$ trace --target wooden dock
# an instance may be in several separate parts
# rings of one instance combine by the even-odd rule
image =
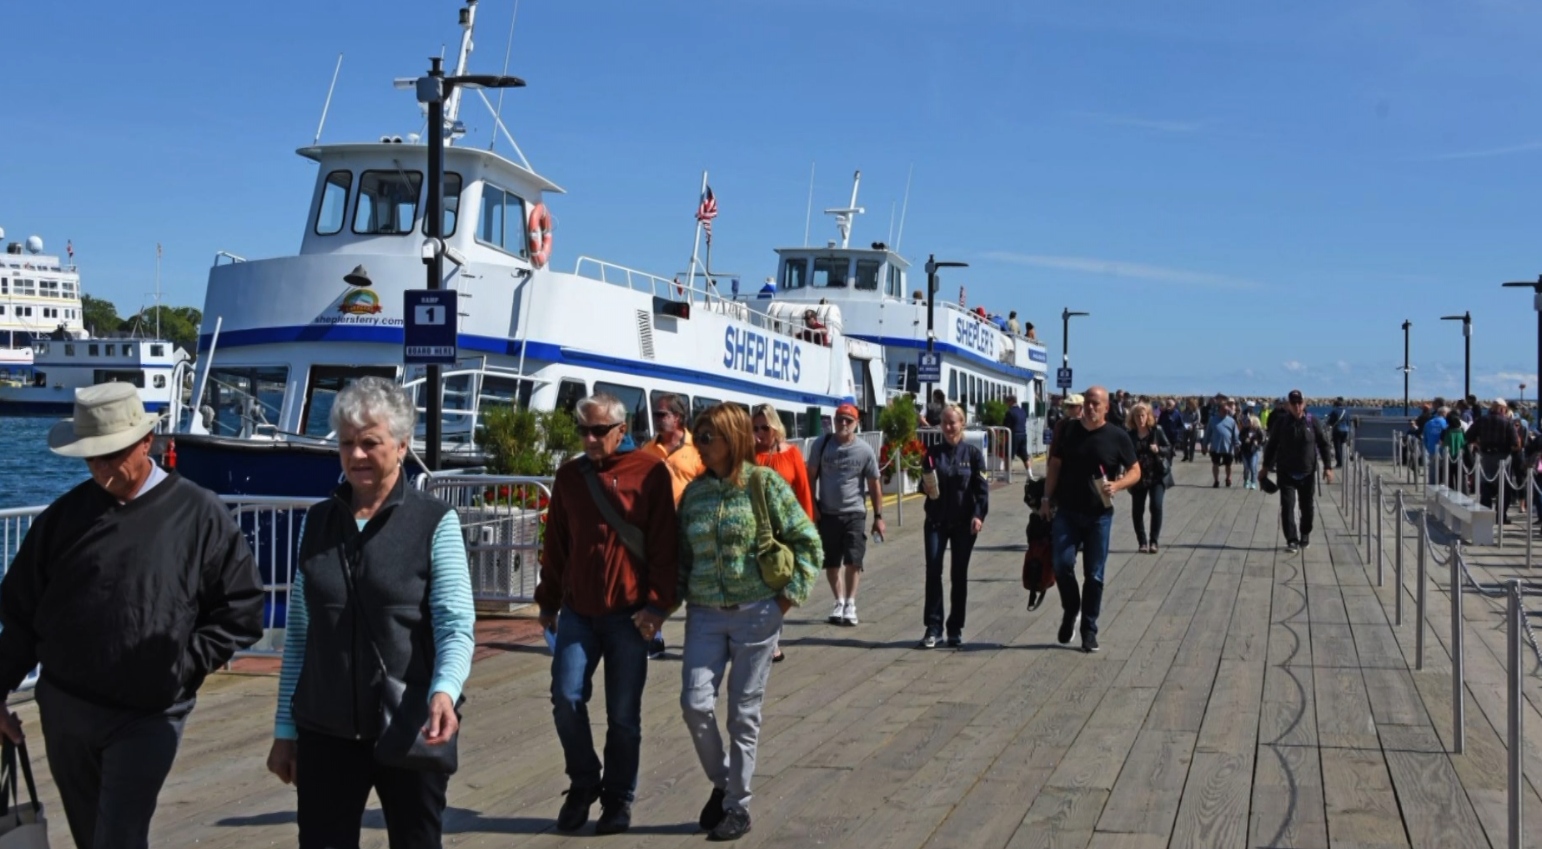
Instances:
[[[1468,752],[1450,756],[1449,612],[1445,573],[1432,575],[1429,654],[1425,672],[1413,672],[1412,537],[1408,541],[1405,625],[1392,625],[1391,517],[1388,521],[1387,582],[1381,589],[1339,514],[1337,486],[1322,503],[1312,546],[1302,555],[1287,554],[1277,525],[1278,498],[1239,488],[1210,488],[1208,463],[1177,464],[1160,555],[1136,554],[1127,497],[1119,497],[1098,655],[1057,645],[1058,598],[1029,614],[1019,582],[1026,514],[1017,485],[999,488],[971,569],[971,607],[964,651],[920,651],[922,580],[919,504],[907,503],[907,525],[871,551],[855,629],[827,625],[828,590],[791,616],[767,695],[748,846],[989,849],[1041,847],[1428,847],[1434,849],[1505,845],[1502,647],[1498,602],[1467,595]],[[653,662],[644,707],[643,766],[631,833],[606,838],[553,831],[566,782],[549,703],[549,660],[544,645],[501,641],[484,646],[469,683],[461,772],[452,779],[445,845],[473,847],[684,847],[704,840],[694,821],[709,792],[678,710],[680,622],[668,624],[671,658]],[[277,681],[273,676],[223,674],[206,684],[154,822],[156,845],[262,847],[295,845],[294,794],[264,770]],[[1542,727],[1536,676],[1529,677],[1528,834],[1542,840]],[[382,819],[374,802],[365,818],[365,846],[386,846]],[[39,773],[61,843],[68,838],[44,768]],[[19,710],[36,735],[37,715],[30,703]],[[594,716],[603,724],[603,698],[597,678]],[[1479,556],[1497,578],[1503,559]]]

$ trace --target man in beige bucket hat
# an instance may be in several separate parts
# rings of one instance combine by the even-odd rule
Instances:
[[[132,384],[112,383],[76,390],[74,417],[56,425],[49,434],[49,448],[59,455],[84,458],[91,477],[58,499],[33,522],[0,586],[0,693],[11,693],[33,668],[41,666],[36,697],[49,763],[75,843],[78,847],[146,847],[158,794],[172,765],[186,720],[204,677],[261,637],[264,597],[257,569],[243,534],[216,495],[157,466],[149,456],[157,418],[147,413]],[[8,710],[0,710],[0,734],[18,742],[23,735],[19,718]]]

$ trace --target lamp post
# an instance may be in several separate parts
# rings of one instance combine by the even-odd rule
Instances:
[[[1538,348],[1537,352],[1538,360],[1538,370],[1539,380],[1542,380],[1542,276],[1539,276],[1536,282],[1507,282],[1501,285],[1505,287],[1523,288],[1532,288],[1535,294],[1533,302],[1534,308],[1537,313],[1538,325]]]
[[[1063,328],[1062,343],[1062,367],[1068,367],[1068,348],[1069,322],[1072,317],[1083,316],[1090,316],[1090,312],[1076,311],[1071,311],[1067,308],[1064,308],[1062,314]]]
[[[417,101],[427,106],[427,199],[423,233],[434,250],[424,259],[427,266],[427,288],[434,291],[442,288],[445,247],[442,238],[444,200],[443,189],[445,126],[444,104],[457,86],[464,88],[507,88],[525,86],[524,81],[516,77],[497,75],[444,76],[441,57],[431,57],[431,66],[427,76],[415,80]],[[442,365],[432,364],[427,366],[425,389],[427,393],[426,462],[431,472],[440,469],[442,433]]]
[[[1469,397],[1471,393],[1470,386],[1471,346],[1472,324],[1470,310],[1461,315],[1443,316],[1441,320],[1461,321],[1465,345],[1464,358],[1464,386],[1463,399]]]
[[[926,350],[929,353],[933,352],[935,339],[934,326],[934,317],[935,297],[940,287],[940,281],[937,274],[938,269],[948,267],[967,267],[967,263],[952,261],[936,261],[934,254],[929,256],[925,267],[928,283],[927,310],[927,327]],[[928,382],[923,404],[930,405],[934,384]]]

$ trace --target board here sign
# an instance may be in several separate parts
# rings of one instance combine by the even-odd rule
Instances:
[[[457,338],[458,328],[458,293],[454,290],[432,290],[421,289],[404,291],[404,363],[424,365],[454,365],[458,356]]]

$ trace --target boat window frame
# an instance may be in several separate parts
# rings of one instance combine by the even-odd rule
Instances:
[[[809,257],[787,258],[783,260],[783,266],[779,281],[777,285],[779,291],[790,291],[807,288],[810,286]],[[797,285],[792,285],[793,272],[795,268],[799,270]]]
[[[465,183],[463,176],[460,172],[446,171],[442,181],[445,203],[444,214],[451,216],[449,226],[442,228],[441,238],[448,238],[454,235],[459,225],[461,201],[464,195]],[[421,216],[420,230],[426,235],[427,214]],[[456,184],[456,189],[453,196],[449,189],[452,177]],[[453,209],[450,205],[453,199],[454,204]]]
[[[327,174],[321,183],[317,201],[315,218],[313,222],[313,232],[318,236],[325,237],[340,234],[346,225],[353,194],[354,171],[347,169],[335,169]],[[336,229],[326,232],[321,231],[322,213],[326,207],[327,191],[330,186],[338,185],[332,182],[332,178],[339,174],[347,175],[347,182],[342,185],[343,192],[341,212]]]
[[[313,433],[309,427],[318,378],[345,377],[354,376],[354,382],[365,376],[379,376],[394,381],[397,375],[396,366],[347,365],[311,364],[308,369],[299,422],[299,433],[303,435],[324,437],[331,433],[330,417],[324,422],[325,429],[319,434]],[[334,392],[339,394],[351,384],[344,379]]]
[[[529,211],[531,207],[530,201],[521,194],[502,185],[483,179],[478,199],[477,224],[474,240],[479,244],[528,262],[530,258],[529,251]],[[490,189],[501,193],[503,201],[500,205],[502,209],[502,232],[503,244],[488,241],[483,238],[482,225],[487,208],[488,194]],[[507,247],[509,196],[519,201],[519,250],[511,250]]]
[[[826,255],[824,256],[814,256],[810,271],[809,287],[815,289],[850,288],[852,269],[852,257],[848,255]],[[825,285],[819,285],[818,282],[821,263],[844,262],[845,268],[841,274],[839,283],[832,283],[830,273],[827,272]]]
[[[369,236],[405,236],[414,234],[417,230],[418,212],[422,205],[423,185],[423,172],[419,170],[411,170],[403,168],[371,169],[360,172],[352,204],[353,213],[351,229],[354,235]],[[413,202],[411,220],[404,229],[393,231],[369,230],[360,231],[359,226],[359,213],[365,193],[364,188],[366,179],[375,174],[383,175],[393,180],[405,177],[408,183],[414,186]],[[372,209],[370,218],[374,217]]]
[[[589,394],[586,382],[578,378],[566,377],[559,382],[556,399],[553,406],[553,410],[564,410],[576,418],[576,409],[577,403]]]
[[[205,381],[214,394],[205,396],[211,403],[204,404],[212,409],[213,415],[209,430],[212,435],[233,435],[240,438],[252,435],[262,425],[274,426],[281,419],[284,405],[287,400],[289,375],[294,370],[289,363],[282,364],[210,366]],[[223,394],[238,391],[228,387],[225,378],[243,378],[249,381],[252,388],[251,393],[244,389],[238,390],[257,403],[263,418],[262,422],[251,422],[251,428],[247,427],[246,407],[239,413],[243,426],[233,431],[226,430],[221,427],[219,417],[222,410]],[[261,384],[276,385],[279,401],[270,420],[262,409]],[[282,374],[275,379],[275,373]]]
[[[635,391],[639,403],[632,406],[628,414],[627,430],[638,447],[651,438],[651,409],[647,390],[642,387],[606,381],[596,381],[594,385],[594,394],[607,393],[613,395],[626,406],[626,397]]]
[[[852,285],[853,291],[876,292],[880,290],[880,281],[884,264],[883,259],[873,259],[857,257],[852,267],[853,271]],[[872,286],[864,286],[862,271],[864,265],[872,267]]]

